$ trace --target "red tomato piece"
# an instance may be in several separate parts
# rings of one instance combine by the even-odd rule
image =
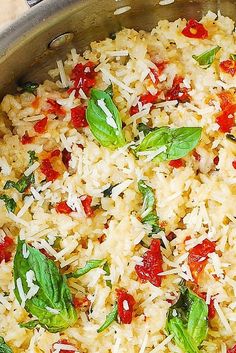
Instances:
[[[232,93],[228,91],[224,91],[218,94],[218,95],[220,99],[220,105],[222,110],[224,110],[228,108],[233,105],[234,105],[234,97]]]
[[[167,63],[166,61],[161,61],[163,62],[155,63],[155,64],[157,68],[158,69],[155,69],[151,68],[150,70],[154,76],[154,77],[156,81],[153,83],[158,83],[159,81],[159,77],[163,72],[166,67]]]
[[[236,168],[236,160],[234,160],[233,162],[232,160],[232,165],[235,170]]]
[[[236,61],[232,60],[226,60],[220,63],[220,69],[224,72],[229,74],[233,77],[235,75],[236,71]]]
[[[36,132],[40,134],[44,133],[46,131],[46,127],[48,122],[48,118],[46,117],[36,123],[34,126],[35,133]]]
[[[73,82],[73,87],[68,90],[68,93],[71,93],[74,89],[75,91],[75,96],[77,97],[80,95],[79,90],[82,89],[87,96],[90,92],[91,88],[95,85],[96,81],[96,77],[97,73],[94,70],[96,66],[94,63],[89,61],[85,64],[77,64],[72,71],[71,75],[70,77]]]
[[[40,252],[48,258],[52,260],[55,259],[53,258],[55,257],[50,254],[44,249],[39,249]]]
[[[33,143],[34,139],[34,137],[30,137],[28,134],[28,132],[27,132],[22,136],[21,140],[21,143],[24,145]]]
[[[58,116],[62,116],[64,117],[66,113],[65,109],[59,104],[54,100],[52,99],[47,99],[47,103],[51,106],[49,110],[48,109],[48,113],[54,114]]]
[[[185,87],[183,87],[183,82],[184,78],[180,76],[176,75],[173,81],[172,88],[167,91],[165,95],[165,99],[168,100],[177,100],[178,102],[182,102],[182,103],[190,101],[190,97],[188,93],[188,89]]]
[[[65,214],[69,214],[74,211],[67,205],[66,201],[61,201],[63,202],[59,202],[56,206],[55,208],[57,213]]]
[[[231,348],[227,349],[227,353],[236,353],[236,345],[235,345]]]
[[[53,168],[51,163],[49,159],[43,159],[41,163],[40,169],[42,173],[46,176],[47,181],[52,181],[56,180],[59,176],[60,175],[59,172],[55,171]]]
[[[40,97],[36,97],[31,104],[31,106],[35,109],[37,109],[39,106],[40,101]]]
[[[204,26],[200,23],[193,19],[190,19],[187,24],[185,28],[183,29],[182,34],[187,37],[190,38],[204,39],[208,37],[208,32]]]
[[[69,163],[71,159],[71,153],[69,152],[65,149],[63,149],[62,154],[62,161],[63,163],[68,170],[69,167]]]
[[[130,111],[129,112],[130,116],[137,114],[139,111],[138,105],[134,106],[131,106]]]
[[[126,291],[122,289],[118,289],[116,290],[117,296],[118,312],[119,318],[120,316],[121,323],[126,324],[131,324],[133,315],[133,311],[135,303],[136,303],[133,296]]]
[[[188,264],[190,268],[193,277],[196,283],[198,283],[199,276],[204,269],[207,263],[209,254],[215,252],[215,248],[216,246],[215,242],[211,242],[210,240],[206,239],[202,242],[202,243],[197,245],[191,249],[190,248],[188,259]]]
[[[212,299],[210,299],[210,304],[208,304],[208,319],[210,320],[214,318],[216,314],[216,310],[214,304],[214,300]],[[197,289],[196,293],[197,295],[206,301],[206,295],[208,295],[204,292],[199,292]]]
[[[3,238],[5,239],[0,240],[0,263],[4,261],[7,262],[9,262],[11,258],[13,245],[14,244],[13,239],[9,237],[7,235]]]
[[[180,168],[185,166],[185,162],[184,160],[180,158],[181,159],[171,160],[169,163],[169,165],[174,168]]]
[[[93,217],[94,215],[94,211],[92,207],[91,206],[92,201],[92,197],[87,195],[86,198],[82,198],[81,201],[82,204],[86,215],[88,217]]]
[[[139,97],[141,98],[139,99],[142,104],[143,105],[151,103],[152,104],[156,103],[157,100],[160,93],[161,92],[157,92],[157,94],[153,95],[151,93],[147,93]],[[139,112],[139,108],[138,105],[131,107],[129,112],[131,116]]]
[[[54,157],[59,157],[61,153],[62,152],[58,149],[56,149],[52,151],[50,155],[52,159]]]
[[[91,303],[89,299],[85,296],[83,298],[79,298],[75,297],[73,299],[73,304],[76,309],[88,309],[90,307]]]
[[[219,157],[217,155],[213,160],[214,164],[217,165],[218,165],[219,161]]]
[[[60,349],[59,352],[57,348],[56,350],[57,345],[64,345],[73,347],[74,346],[70,344],[68,340],[64,339],[60,340],[59,341],[54,343],[51,350],[51,353],[56,353],[54,352],[61,353],[74,353],[78,350],[76,348],[70,349],[72,350],[66,349]]]
[[[159,287],[161,286],[162,276],[158,276],[163,270],[163,261],[161,252],[160,245],[161,244],[159,239],[153,239],[151,243],[150,249],[143,255],[143,264],[141,265],[137,265],[135,266],[135,270],[139,278],[142,282],[144,282],[148,281],[154,285],[154,286]]]
[[[82,106],[78,106],[76,107],[71,109],[71,122],[74,128],[78,128],[87,127],[88,125],[88,123],[86,119],[86,107]]]
[[[235,119],[234,114],[236,110],[236,105],[234,105],[224,111],[216,118],[216,122],[219,126],[219,130],[222,132],[227,133],[225,132],[230,132],[231,130],[235,125]]]
[[[193,150],[193,155],[196,161],[200,161],[201,160],[201,156],[198,152],[194,151]]]

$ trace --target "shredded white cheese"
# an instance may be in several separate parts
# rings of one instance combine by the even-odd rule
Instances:
[[[112,191],[111,198],[114,200],[116,200],[116,198],[130,186],[133,182],[133,180],[127,180],[123,182],[113,188]]]
[[[217,312],[222,323],[226,330],[229,334],[232,334],[232,330],[222,310],[219,304],[215,298],[214,302],[214,306]]]
[[[114,118],[110,111],[107,107],[105,103],[104,99],[101,99],[97,101],[98,106],[100,107],[105,114],[106,116],[106,120],[107,124],[114,128],[115,129],[117,129],[117,126]]]
[[[158,345],[152,350],[151,349],[150,353],[159,353],[159,351],[163,349],[172,339],[175,336],[172,334],[167,337]]]
[[[1,157],[3,158],[0,158],[0,163],[1,173],[6,176],[10,175],[12,168],[8,163],[5,157]]]

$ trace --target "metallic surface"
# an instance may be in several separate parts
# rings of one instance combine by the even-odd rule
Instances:
[[[26,1],[30,7],[35,5],[44,0],[26,0]]]
[[[216,12],[220,10],[222,14],[230,16],[232,18],[236,19],[236,0],[176,0],[173,4],[165,6],[160,6],[158,0],[98,0],[44,0],[35,6],[23,17],[6,30],[0,34],[0,96],[7,92],[15,89],[16,82],[32,80],[41,81],[47,78],[47,71],[51,68],[55,66],[55,60],[65,57],[66,52],[72,47],[76,47],[81,52],[88,47],[89,43],[94,40],[101,40],[124,27],[149,30],[155,26],[160,19],[166,19],[173,20],[180,17],[190,18],[192,17],[198,19],[209,10]],[[50,50],[48,46],[56,37],[69,31],[74,34],[73,40],[65,45],[62,46],[56,50]],[[131,10],[121,15],[115,16],[113,11],[124,6],[132,6]]]

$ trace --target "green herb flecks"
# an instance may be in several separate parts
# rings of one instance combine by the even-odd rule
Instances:
[[[199,349],[198,348],[207,335],[208,327],[208,307],[204,300],[195,294],[185,286],[181,286],[181,291],[180,296],[176,304],[173,305],[169,310],[167,320],[167,329],[169,333],[174,335],[174,339],[176,343],[184,352],[189,353],[198,353]]]
[[[113,87],[111,83],[106,89],[104,92],[110,95],[111,98],[113,98]]]
[[[106,262],[103,267],[104,272],[105,270],[106,276],[110,276],[110,267],[108,263],[109,262]],[[110,288],[112,288],[112,285],[111,280],[106,280],[106,285]]]
[[[111,149],[115,149],[124,146],[126,142],[123,134],[122,127],[122,123],[119,112],[117,108],[113,102],[109,94],[103,91],[96,89],[91,89],[91,97],[89,101],[86,113],[86,118],[89,124],[90,129],[92,133],[97,140],[100,144]]]
[[[235,136],[231,134],[226,134],[226,138],[232,142],[236,143],[236,136]]]
[[[93,260],[87,261],[84,267],[76,270],[75,272],[68,274],[67,273],[67,278],[78,278],[84,275],[92,270],[103,266],[106,260],[102,259],[103,260]]]
[[[27,152],[29,155],[29,166],[33,165],[36,161],[38,161],[39,158],[37,157],[35,151],[29,151]]]
[[[117,320],[118,313],[118,309],[117,304],[116,302],[115,304],[112,311],[106,316],[106,319],[104,323],[97,331],[99,333],[103,332],[106,328],[110,326],[113,322]]]
[[[13,353],[12,349],[6,344],[4,338],[0,336],[0,353]]]
[[[22,328],[26,328],[31,330],[35,328],[39,325],[40,325],[40,324],[39,320],[32,320],[30,321],[29,321],[25,323],[19,323],[19,326]]]
[[[63,331],[69,327],[74,325],[77,320],[77,314],[72,303],[72,297],[65,276],[61,275],[57,267],[53,261],[49,259],[38,250],[26,244],[25,241],[18,239],[17,251],[14,260],[13,268],[15,289],[14,292],[19,303],[24,305],[25,310],[36,318],[33,322],[29,322],[20,326],[27,325],[24,327],[33,328],[37,323],[52,333]],[[29,273],[32,278],[32,285],[30,289],[28,284]]]
[[[230,59],[234,61],[236,61],[236,54],[230,54]]]
[[[39,86],[39,84],[33,82],[27,81],[29,82],[26,82],[20,85],[20,87],[23,92],[35,93],[35,92]]]
[[[216,47],[210,50],[206,51],[201,54],[197,56],[198,55],[192,55],[193,59],[197,61],[199,65],[205,69],[209,68],[212,64],[214,61],[215,57],[217,53],[221,48],[222,47],[217,46]]]
[[[111,197],[113,188],[117,186],[119,184],[114,184],[116,185],[111,185],[106,189],[102,192],[103,196],[106,197]]]
[[[200,139],[201,135],[202,128],[198,127],[187,127],[175,128],[161,127],[150,132],[146,136],[135,150],[135,153],[138,157],[140,152],[156,152],[160,151],[160,153],[153,157],[153,161],[162,161],[175,160],[181,158],[185,156],[192,150],[196,147]]]
[[[11,198],[4,194],[5,195],[0,195],[0,200],[4,201],[7,211],[10,212],[14,213],[17,205],[16,204],[15,200],[12,198]]]
[[[151,226],[151,231],[149,234],[150,237],[152,234],[156,234],[163,230],[159,225],[159,218],[157,215],[155,207],[155,197],[153,189],[146,184],[142,179],[138,183],[138,188],[141,193],[142,193],[143,197],[143,210],[141,216],[142,223],[147,224]]]

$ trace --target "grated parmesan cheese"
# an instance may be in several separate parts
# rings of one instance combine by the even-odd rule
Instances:
[[[106,116],[106,120],[107,124],[114,128],[115,129],[117,129],[117,126],[114,118],[110,111],[107,107],[105,103],[104,99],[99,99],[101,100],[97,100],[97,103],[98,105],[102,110],[105,114]]]
[[[167,337],[158,345],[152,350],[151,349],[150,353],[159,353],[159,351],[163,349],[172,339],[175,336],[172,334]]]
[[[232,334],[232,330],[222,310],[219,304],[215,298],[214,302],[214,306],[217,312],[222,323],[226,330],[229,334]]]
[[[1,173],[6,176],[10,175],[12,168],[8,163],[5,157],[1,157],[3,158],[0,158],[0,163]]]
[[[127,180],[123,182],[113,188],[112,191],[111,198],[114,200],[116,200],[116,198],[130,186],[133,182],[133,180]]]

